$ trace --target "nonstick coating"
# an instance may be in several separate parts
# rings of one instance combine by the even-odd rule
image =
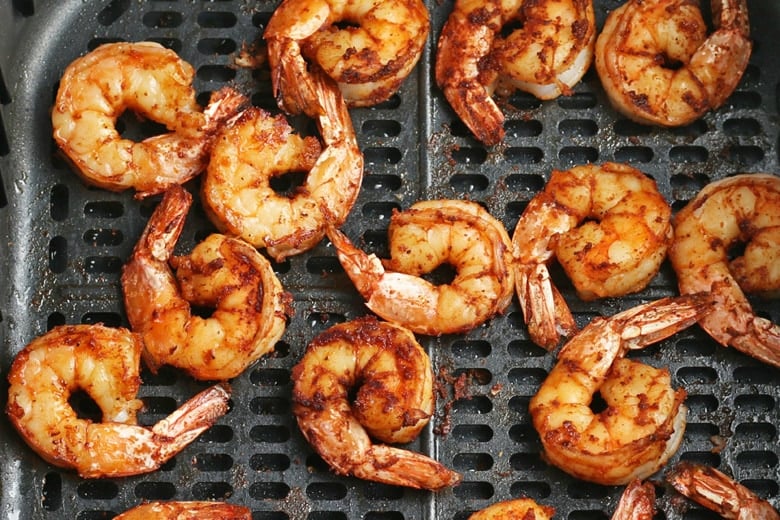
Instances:
[[[467,334],[419,339],[432,356],[442,391],[434,421],[409,448],[428,453],[464,474],[462,485],[436,494],[382,485],[334,475],[304,441],[292,416],[290,371],[308,342],[327,327],[368,313],[325,240],[313,250],[274,266],[283,284],[293,295],[295,313],[277,350],[233,381],[232,408],[222,421],[159,471],[134,478],[85,480],[43,462],[21,440],[4,416],[0,420],[0,517],[107,519],[141,502],[152,500],[222,499],[252,507],[255,518],[465,519],[471,512],[499,500],[526,495],[556,508],[556,519],[601,520],[610,517],[622,488],[583,483],[546,464],[527,411],[528,402],[554,363],[554,357],[529,342],[516,299],[505,314]],[[49,114],[60,75],[69,62],[105,41],[154,39],[172,48],[196,67],[199,101],[226,83],[236,86],[264,109],[276,111],[266,64],[255,70],[234,66],[238,53],[255,49],[276,3],[237,1],[26,1],[0,2],[0,364],[3,380],[0,403],[5,406],[8,368],[16,353],[35,336],[58,324],[99,323],[126,325],[119,283],[120,270],[159,198],[137,201],[130,192],[117,194],[86,187],[55,152]],[[609,106],[593,69],[570,97],[543,103],[520,93],[509,99],[506,142],[488,150],[468,135],[434,84],[432,72],[436,39],[453,3],[429,0],[433,27],[423,59],[395,97],[378,107],[351,111],[366,165],[364,186],[343,230],[368,251],[385,254],[388,216],[420,199],[451,198],[478,200],[511,231],[528,200],[543,186],[552,169],[608,160],[630,162],[654,178],[676,212],[708,182],[739,172],[778,172],[779,2],[748,1],[755,49],[742,83],[723,108],[686,127],[672,130],[638,126],[617,115]],[[714,342],[697,326],[632,356],[652,365],[669,367],[675,385],[687,389],[688,425],[682,447],[671,461],[692,460],[718,466],[778,506],[780,383],[778,371]],[[144,425],[160,419],[204,386],[171,369],[143,373]],[[593,318],[676,292],[676,278],[667,261],[648,289],[631,297],[582,303],[558,269],[552,272],[582,326]],[[665,518],[715,518],[660,486],[658,506]],[[179,250],[186,251],[213,229],[197,202],[188,220]],[[777,303],[755,301],[760,313],[778,323],[780,316]],[[623,2],[596,0],[599,28],[608,11]],[[82,397],[73,401],[81,414],[94,415],[94,406]],[[143,135],[145,126],[126,118],[127,132]],[[465,395],[453,396],[455,378],[466,382]],[[310,130],[312,124],[298,118],[295,126]],[[186,186],[197,195],[197,179]]]

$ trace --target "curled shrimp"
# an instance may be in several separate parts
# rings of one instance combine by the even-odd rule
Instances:
[[[780,195],[780,177],[767,174],[742,174],[713,182],[704,187],[674,218],[674,239],[669,252],[671,263],[676,272],[681,293],[712,291],[719,303],[718,309],[700,321],[700,325],[717,341],[724,346],[729,345],[748,355],[775,366],[780,366],[780,326],[755,314],[741,287],[750,292],[763,293],[768,296],[775,295],[780,291]],[[746,244],[743,255],[731,260],[732,249],[739,243]]]
[[[676,451],[682,439],[686,423],[685,390],[672,388],[669,370],[652,367],[623,357],[628,350],[641,348],[665,338],[690,325],[712,309],[714,303],[707,295],[699,294],[673,298],[667,298],[634,307],[607,318],[596,318],[563,346],[558,355],[556,364],[530,402],[529,410],[535,427],[540,436],[545,460],[577,478],[605,485],[618,485],[645,478],[657,471]],[[598,391],[607,405],[603,411],[596,413],[589,406]]]
[[[678,492],[705,507],[730,520],[780,520],[780,513],[768,502],[759,497],[749,489],[715,468],[684,461],[674,466],[666,475],[666,479]]]
[[[371,317],[367,317],[336,325],[321,333],[310,342],[302,358],[292,370],[293,388],[293,411],[303,435],[335,472],[382,483],[424,489],[437,490],[460,483],[460,475],[427,456],[408,450],[372,442],[371,438],[387,443],[407,443],[415,439],[429,421],[434,409],[433,376],[429,358],[409,330]],[[349,395],[355,396],[351,403]]]
[[[393,213],[388,231],[390,259],[381,260],[356,248],[342,232],[335,228],[329,228],[328,235],[335,247],[341,264],[370,309],[383,318],[422,334],[437,335],[469,331],[507,308],[513,295],[514,274],[512,269],[511,241],[503,225],[477,203],[457,200],[420,201],[407,210]],[[451,282],[437,285],[421,277],[448,263],[456,272]]]
[[[609,14],[596,43],[596,69],[612,105],[627,117],[640,123],[667,126],[682,126],[721,106],[736,88],[748,64],[752,49],[746,0],[711,0],[715,31],[709,35],[697,2],[686,0],[629,0]]]
[[[470,515],[468,520],[500,520],[504,519],[509,520],[515,519],[534,520],[550,520],[555,512],[554,508],[537,504],[534,500],[527,498],[518,498],[497,502],[487,507]]]
[[[335,87],[329,86],[321,74],[314,73],[318,102],[323,108],[316,116],[324,146],[314,137],[302,138],[294,133],[282,114],[273,116],[259,109],[248,109],[221,132],[214,145],[210,162],[202,184],[202,198],[208,214],[216,226],[225,232],[242,238],[256,247],[266,248],[268,254],[278,261],[313,248],[325,235],[326,221],[338,226],[345,221],[359,193],[363,175],[363,156],[358,147],[349,113]],[[291,197],[275,192],[270,183],[271,179],[291,171],[307,171],[305,183]]]
[[[200,380],[225,380],[235,377],[263,355],[272,351],[285,329],[289,295],[285,293],[268,260],[246,242],[214,233],[198,244],[188,256],[172,257],[191,202],[191,195],[178,185],[167,191],[148,222],[145,230],[123,270],[121,279],[127,316],[133,330],[140,334],[144,342],[143,358],[153,371],[165,364],[183,369]],[[200,306],[217,308],[209,318],[192,314],[191,303]],[[169,262],[177,270],[174,277]]]
[[[154,42],[120,43],[103,44],[71,63],[62,76],[52,112],[53,136],[59,147],[87,183],[118,192],[132,187],[142,196],[163,192],[170,185],[183,183],[200,173],[207,164],[209,147],[213,134],[222,121],[233,115],[247,99],[228,87],[215,93],[205,111],[197,104],[192,86],[194,69],[174,52]],[[117,120],[127,110],[132,110],[141,117],[150,119],[167,127],[169,131],[137,142],[122,137],[116,127]]]
[[[336,82],[348,105],[352,107],[371,106],[389,99],[398,89],[419,60],[429,31],[429,13],[421,0],[363,0],[359,1],[327,0],[284,0],[275,10],[263,34],[267,44],[273,91],[281,108],[290,113],[300,113],[316,91],[313,87],[308,60],[315,63]]]
[[[140,367],[141,343],[138,337],[126,329],[105,327],[101,325],[58,326],[31,341],[15,358],[8,375],[10,385],[6,412],[11,422],[30,447],[49,463],[59,467],[74,469],[84,478],[121,477],[154,471],[179,452],[228,411],[229,388],[219,385],[213,386],[194,396],[171,415],[148,428],[136,424],[136,414],[143,402],[136,397],[140,384]],[[102,412],[102,422],[79,418],[67,400],[73,393],[82,390],[93,399]]]
[[[576,325],[565,301],[551,280],[546,264],[556,259],[572,282],[580,299],[587,300],[624,295],[642,290],[658,272],[672,238],[671,208],[659,191],[655,182],[640,171],[627,165],[607,162],[601,165],[583,165],[564,171],[554,170],[545,188],[530,201],[517,223],[513,235],[517,269],[516,283],[518,296],[531,339],[549,350],[556,346],[561,335],[570,336],[576,329]]]
[[[626,487],[623,492],[616,508],[610,520],[653,520],[655,513],[655,487],[649,482],[643,482],[638,479],[633,479]]]
[[[478,139],[488,146],[499,143],[504,137],[504,115],[492,97],[494,91],[503,96],[508,96],[515,90],[523,90],[545,100],[572,93],[572,87],[578,83],[591,64],[596,36],[596,24],[592,0],[545,0],[529,2],[522,0],[457,0],[439,38],[435,67],[435,80],[455,112]],[[523,24],[505,37],[501,36],[502,28],[516,22]]]
[[[137,506],[115,517],[114,520],[252,520],[251,510],[246,507],[222,502],[200,501],[173,501],[169,502],[152,502]]]

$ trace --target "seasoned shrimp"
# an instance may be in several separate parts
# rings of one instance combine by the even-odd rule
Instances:
[[[547,506],[540,505],[531,499],[527,498],[518,498],[495,503],[469,516],[469,520],[550,520],[555,512],[554,508]]]
[[[414,440],[429,421],[434,409],[433,376],[429,358],[409,330],[371,317],[366,317],[333,326],[316,337],[309,343],[303,357],[292,370],[293,388],[293,412],[304,436],[336,473],[389,484],[423,489],[436,490],[459,483],[460,475],[422,454],[384,444],[374,444],[370,438],[386,443],[406,443]]]
[[[518,88],[545,100],[572,93],[572,87],[578,83],[591,64],[596,37],[596,25],[592,0],[545,0],[537,1],[513,0],[457,0],[439,38],[435,67],[436,81],[455,112],[478,139],[489,146],[499,143],[504,137],[504,114],[492,98],[494,91],[506,97]],[[514,30],[505,38],[501,36],[502,28],[518,22],[523,26]]]
[[[513,236],[513,242],[517,259],[517,293],[532,340],[548,349],[555,348],[561,335],[570,336],[576,329],[576,325],[565,301],[550,280],[547,264],[555,258],[571,280],[580,298],[586,300],[624,295],[644,289],[659,270],[672,238],[671,208],[659,191],[654,181],[638,170],[627,165],[607,162],[601,165],[583,165],[564,171],[554,170],[545,188],[530,201],[516,225]]]
[[[714,303],[705,293],[658,300],[623,311],[609,318],[596,318],[561,348],[555,365],[530,402],[529,408],[533,423],[541,439],[545,459],[574,477],[606,485],[618,485],[645,478],[659,469],[676,451],[683,437],[687,410],[683,403],[686,393],[683,389],[673,390],[668,369],[658,369],[623,357],[628,350],[641,348],[663,339],[692,324],[712,309]],[[597,391],[607,404],[603,411],[596,413],[589,406]]]
[[[343,233],[335,228],[329,228],[328,235],[336,248],[340,262],[371,310],[383,318],[422,334],[437,335],[469,331],[507,308],[513,295],[514,274],[512,268],[511,241],[503,225],[477,203],[457,200],[420,201],[406,211],[393,213],[388,232],[391,259],[382,260],[355,247]],[[451,283],[437,285],[421,277],[446,263],[457,271]]]
[[[349,114],[337,90],[327,84],[321,74],[313,73],[320,105],[324,108],[316,117],[325,148],[313,137],[302,138],[294,133],[282,115],[274,117],[259,109],[249,109],[219,135],[212,150],[212,155],[202,186],[202,198],[208,214],[216,226],[225,232],[242,238],[256,247],[266,248],[269,255],[278,261],[313,248],[325,235],[326,220],[337,227],[345,221],[359,193],[363,175],[363,156],[359,150]],[[271,179],[291,171],[308,171],[305,182],[292,196],[276,193],[270,184]]]
[[[701,505],[716,512],[725,518],[732,520],[780,520],[780,513],[768,502],[759,497],[749,489],[715,468],[684,461],[674,466],[666,475],[666,480],[680,493]]]
[[[170,185],[184,183],[205,169],[208,157],[208,148],[216,128],[247,101],[243,96],[228,87],[215,93],[205,111],[197,104],[192,84],[194,69],[174,52],[154,42],[120,43],[103,44],[69,65],[62,76],[52,112],[53,136],[58,145],[86,182],[115,192],[133,188],[142,196],[162,192]],[[128,109],[144,117],[166,126],[169,132],[137,142],[122,137],[116,127],[117,120]]]
[[[610,520],[653,520],[655,513],[655,488],[651,483],[642,481],[638,479],[633,479],[626,487]]]
[[[280,107],[290,113],[300,113],[316,91],[312,86],[311,67],[307,60],[316,63],[337,84],[349,106],[355,107],[376,105],[390,98],[399,88],[419,60],[429,31],[429,14],[422,0],[372,0],[350,1],[324,0],[284,0],[275,10],[263,34],[267,44],[273,91]]]
[[[170,502],[153,502],[139,505],[115,517],[114,520],[252,520],[251,510],[247,507],[221,502],[199,501],[174,501]]]
[[[246,242],[214,233],[196,246],[188,256],[172,257],[173,251],[182,230],[191,201],[191,195],[178,185],[166,192],[161,203],[155,210],[122,273],[122,285],[127,316],[133,330],[140,334],[144,342],[143,358],[153,371],[165,364],[178,367],[203,380],[224,380],[235,377],[263,355],[272,351],[285,329],[289,294],[285,293],[268,260]],[[209,318],[203,318],[192,313],[191,304],[217,308]],[[176,270],[176,276],[172,273],[169,262]]]
[[[752,49],[746,0],[711,0],[716,30],[707,37],[707,27],[699,8],[699,3],[688,0],[629,0],[609,14],[596,43],[596,69],[606,92],[613,106],[627,117],[640,123],[667,126],[682,126],[721,106],[736,88],[748,64]]]
[[[229,389],[218,385],[205,390],[188,401],[172,414],[149,428],[136,425],[136,414],[143,402],[136,397],[140,384],[140,367],[141,343],[138,337],[126,329],[104,327],[100,325],[74,325],[57,327],[31,341],[14,359],[8,377],[10,385],[6,412],[11,422],[30,447],[49,463],[60,467],[74,469],[85,478],[121,477],[154,471],[179,452],[228,411]],[[93,399],[102,412],[102,422],[97,423],[78,417],[68,401],[71,395],[80,389]]]
[[[729,345],[768,364],[780,367],[780,326],[755,314],[740,285],[750,291],[776,294],[780,289],[780,177],[767,174],[742,174],[710,183],[674,217],[674,240],[669,252],[671,263],[676,272],[681,293],[712,291],[719,303],[718,310],[702,319],[699,324],[717,341],[724,346]],[[733,248],[738,243],[747,243],[743,256],[730,260]]]

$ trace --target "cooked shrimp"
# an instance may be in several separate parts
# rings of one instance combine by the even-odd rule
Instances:
[[[655,513],[655,487],[649,482],[643,482],[638,479],[633,479],[626,487],[610,520],[653,520]]]
[[[780,326],[755,314],[750,303],[740,287],[741,283],[748,290],[772,294],[780,290],[780,240],[780,177],[767,174],[742,174],[710,183],[674,217],[674,240],[670,250],[670,259],[677,276],[681,293],[712,291],[719,303],[717,310],[700,321],[700,325],[719,343],[731,346],[766,363],[780,367]],[[739,243],[747,243],[743,256],[730,261],[733,247]]]
[[[506,97],[517,89],[529,92],[539,98],[545,100],[572,93],[572,87],[578,83],[591,64],[596,36],[596,25],[592,0],[545,0],[529,2],[522,0],[457,0],[439,38],[435,67],[436,82],[457,114],[478,139],[487,145],[498,144],[504,137],[504,115],[492,97],[494,91]],[[516,22],[522,23],[522,27],[514,30],[505,38],[501,36],[502,28]]]
[[[172,257],[173,251],[182,230],[192,196],[178,185],[166,192],[161,203],[155,210],[123,271],[121,279],[127,316],[133,330],[140,334],[144,342],[143,358],[153,371],[165,364],[178,367],[203,380],[226,380],[237,376],[260,357],[272,351],[285,329],[287,309],[290,297],[283,289],[268,260],[246,242],[218,234],[212,234],[198,244],[188,256]],[[217,308],[209,318],[192,314],[191,303],[200,306]],[[175,277],[168,262],[176,269]]]
[[[513,295],[514,274],[511,265],[511,242],[504,226],[477,203],[457,200],[420,201],[406,211],[393,213],[388,232],[391,259],[381,260],[356,248],[342,232],[332,227],[327,232],[336,249],[340,262],[371,310],[383,318],[422,334],[437,335],[469,331],[507,308]],[[450,265],[457,272],[450,283],[437,285],[421,277],[442,265]]]
[[[273,91],[281,108],[290,113],[306,112],[303,107],[314,92],[308,60],[315,63],[336,82],[348,105],[354,107],[375,105],[389,99],[399,88],[419,60],[429,32],[429,14],[422,0],[363,0],[359,1],[325,0],[284,0],[275,10],[263,34],[267,44]]]
[[[221,385],[214,386],[193,397],[172,414],[149,428],[136,425],[136,414],[143,402],[135,397],[140,385],[140,367],[141,343],[138,337],[126,329],[104,327],[100,325],[74,325],[57,327],[31,341],[14,359],[8,377],[10,385],[6,412],[11,422],[29,446],[48,462],[56,466],[74,469],[84,478],[118,477],[152,472],[173,457],[228,411],[229,390]],[[102,422],[97,423],[78,417],[68,401],[71,395],[80,389],[93,399],[102,412]]]
[[[688,462],[680,462],[667,473],[666,480],[680,493],[701,505],[716,512],[725,518],[732,520],[780,520],[780,513],[767,501],[762,499],[746,487],[714,468]]]
[[[316,86],[319,103],[325,110],[316,116],[325,148],[321,149],[319,141],[314,137],[302,138],[294,133],[282,114],[274,117],[259,109],[249,109],[219,135],[212,150],[212,155],[202,186],[202,198],[211,220],[222,231],[242,238],[256,247],[267,249],[268,254],[278,261],[313,248],[325,235],[326,220],[337,227],[345,221],[359,193],[363,174],[363,156],[359,150],[349,114],[337,90],[327,84],[321,74],[312,73]],[[292,196],[276,193],[270,184],[271,179],[291,171],[307,171],[305,183]]]
[[[52,112],[53,136],[58,145],[86,182],[115,192],[133,188],[142,196],[162,192],[170,185],[184,183],[205,169],[210,142],[217,127],[247,100],[229,87],[215,93],[205,111],[197,104],[192,86],[194,69],[174,52],[153,42],[103,44],[69,65],[62,76]],[[117,120],[127,110],[166,126],[169,132],[136,142],[122,137],[116,127]]]
[[[667,126],[686,125],[722,105],[736,88],[748,64],[752,49],[746,0],[711,0],[716,30],[707,37],[707,27],[699,8],[699,3],[688,0],[629,0],[610,13],[596,43],[596,69],[606,92],[613,106],[627,117],[640,123]]]
[[[546,264],[556,259],[569,277],[580,298],[586,300],[624,295],[644,289],[658,271],[671,241],[671,208],[659,191],[654,181],[638,170],[627,165],[607,162],[601,165],[583,165],[564,171],[554,170],[545,188],[530,201],[516,225],[513,238],[517,263],[517,292],[531,338],[538,344],[550,349],[556,346],[561,335],[571,335],[577,328],[565,301],[552,283]]]
[[[170,502],[153,502],[137,506],[115,517],[114,520],[252,520],[251,510],[247,507],[221,502],[199,501],[174,501]]]
[[[623,311],[609,318],[596,318],[562,347],[555,365],[530,403],[529,408],[533,423],[541,439],[545,460],[577,478],[605,485],[618,485],[645,478],[659,469],[676,451],[682,439],[686,421],[685,391],[672,389],[669,370],[655,368],[623,357],[628,350],[641,348],[665,338],[690,325],[712,309],[714,302],[706,295],[699,294],[659,300]],[[597,414],[590,407],[591,399],[599,391],[607,407]]]
[[[555,512],[554,508],[537,504],[534,500],[527,498],[518,498],[495,503],[469,516],[469,520],[550,520]]]
[[[292,370],[293,388],[293,411],[304,437],[335,472],[387,484],[434,490],[457,484],[461,476],[438,462],[422,454],[384,444],[373,444],[372,438],[385,443],[407,443],[415,439],[429,421],[434,409],[433,376],[429,358],[410,331],[396,325],[366,317],[333,326],[310,341],[302,358]]]

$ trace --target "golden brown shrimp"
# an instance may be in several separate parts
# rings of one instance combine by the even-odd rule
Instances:
[[[180,451],[227,412],[229,391],[225,386],[217,385],[205,390],[188,401],[172,414],[149,428],[136,425],[136,414],[143,404],[136,396],[141,383],[139,375],[141,348],[140,339],[128,330],[97,325],[58,326],[31,341],[15,358],[8,375],[10,385],[6,412],[11,422],[30,447],[49,463],[60,467],[74,469],[84,478],[116,477],[134,475],[154,471]],[[78,417],[68,401],[70,396],[80,389],[93,399],[102,412],[102,422],[97,423]]]
[[[363,175],[363,156],[358,147],[350,116],[337,90],[327,84],[321,74],[312,73],[317,89],[318,103],[323,109],[316,117],[325,148],[321,149],[319,141],[313,137],[302,138],[294,133],[282,115],[274,117],[259,109],[247,110],[221,132],[214,145],[210,162],[202,184],[202,197],[207,213],[218,228],[229,234],[241,237],[256,247],[266,248],[269,255],[278,261],[314,247],[325,235],[326,220],[337,227],[345,221],[359,193]],[[293,196],[276,193],[270,185],[271,178],[292,171],[308,171],[305,182]]]
[[[626,487],[610,520],[653,520],[655,513],[655,487],[649,482],[643,482],[638,479],[633,479]]]
[[[601,165],[578,166],[566,171],[554,170],[545,188],[530,201],[516,225],[513,240],[517,262],[517,292],[531,339],[547,349],[555,348],[561,335],[570,335],[577,329],[566,302],[550,280],[547,264],[555,258],[571,280],[580,298],[586,300],[624,295],[644,289],[658,271],[671,241],[671,208],[659,191],[654,181],[638,170],[627,165],[607,162]]]
[[[115,517],[114,520],[252,520],[251,510],[247,507],[221,502],[199,501],[173,501],[169,502],[153,502],[137,506]]]
[[[280,107],[290,113],[306,112],[303,108],[317,91],[313,87],[308,59],[323,69],[326,74],[336,82],[349,106],[354,107],[375,105],[388,99],[395,93],[419,60],[429,31],[429,14],[422,0],[371,0],[349,1],[323,0],[284,0],[275,10],[263,34],[267,44],[273,91]]]
[[[436,81],[455,112],[478,139],[488,146],[499,143],[504,137],[504,115],[492,98],[494,91],[503,96],[507,96],[517,89],[529,92],[539,98],[545,100],[572,93],[572,87],[578,83],[591,64],[596,36],[596,24],[592,0],[544,0],[531,2],[522,0],[457,0],[453,10],[443,28],[439,39],[435,67]],[[505,37],[501,36],[502,28],[514,22],[519,22],[523,25]]]
[[[531,499],[527,498],[518,498],[495,503],[469,516],[469,520],[550,520],[555,512],[554,508],[547,506],[540,505]]]
[[[772,295],[780,291],[780,200],[780,177],[767,174],[742,174],[710,183],[674,217],[674,239],[668,255],[677,274],[679,288],[682,294],[703,291],[712,291],[719,303],[718,310],[700,320],[700,325],[717,341],[724,346],[729,345],[768,364],[780,367],[780,326],[755,314],[740,285],[751,291]],[[743,256],[730,260],[732,249],[738,243],[747,243]]]
[[[88,182],[106,189],[117,191],[133,188],[142,196],[162,192],[170,185],[183,183],[201,172],[206,166],[209,146],[214,132],[221,122],[233,115],[247,99],[228,87],[215,93],[205,111],[197,104],[192,84],[194,69],[174,52],[154,42],[121,43],[103,44],[86,55],[75,60],[67,67],[61,79],[52,113],[53,137],[80,175]],[[117,120],[127,110],[166,126],[169,132],[137,142],[121,137],[115,125]]]
[[[420,201],[407,210],[393,213],[388,231],[390,260],[381,260],[356,248],[342,232],[332,227],[327,232],[336,249],[340,262],[371,310],[383,318],[422,334],[437,335],[469,331],[507,308],[513,295],[514,274],[512,269],[511,242],[504,226],[477,203],[457,200]],[[421,277],[444,264],[452,266],[456,273],[451,283],[436,285]]]
[[[374,444],[370,438],[386,443],[406,443],[414,440],[429,421],[434,409],[433,376],[429,358],[410,331],[372,317],[366,317],[333,326],[316,337],[309,343],[303,357],[292,370],[293,388],[293,410],[303,435],[335,472],[382,483],[423,489],[436,490],[459,483],[460,475],[422,454],[384,444]]]
[[[173,251],[182,229],[191,201],[191,195],[178,185],[168,190],[148,223],[128,262],[124,266],[121,279],[127,316],[133,330],[140,334],[144,342],[143,358],[153,371],[165,364],[179,367],[200,380],[226,380],[237,376],[251,364],[274,348],[285,329],[289,295],[285,293],[269,261],[250,245],[241,240],[213,233],[196,246],[188,256],[172,257]],[[217,308],[209,318],[203,318],[192,313],[191,304]],[[176,276],[172,273],[169,262],[176,270]]]
[[[666,480],[680,493],[701,505],[716,512],[725,518],[731,520],[780,520],[780,513],[768,502],[759,497],[749,489],[715,468],[685,461],[677,464],[666,475]]]
[[[641,348],[665,338],[690,325],[713,308],[713,301],[706,295],[699,294],[659,300],[631,308],[608,318],[596,318],[561,348],[555,365],[530,402],[529,408],[533,423],[541,439],[545,460],[577,478],[607,485],[618,485],[645,478],[659,469],[676,451],[682,439],[686,421],[685,391],[672,389],[669,371],[623,358],[628,350]],[[589,407],[597,391],[607,404],[603,411],[596,413]]]
[[[699,3],[688,0],[629,0],[609,14],[596,43],[596,69],[606,92],[614,107],[627,117],[640,123],[667,126],[684,126],[722,105],[736,88],[748,64],[752,48],[749,31],[747,0],[711,0],[716,30],[707,37],[707,27],[699,8]]]

